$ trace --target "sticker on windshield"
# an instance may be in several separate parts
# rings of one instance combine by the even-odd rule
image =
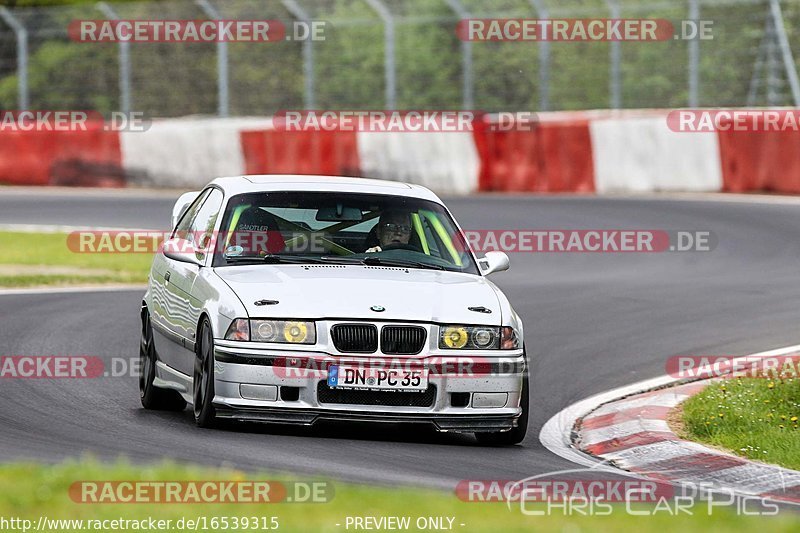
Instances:
[[[232,245],[227,247],[224,255],[227,257],[235,257],[240,256],[244,253],[244,248],[239,245]]]

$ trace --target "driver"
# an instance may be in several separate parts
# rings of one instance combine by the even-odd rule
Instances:
[[[366,253],[382,252],[384,248],[403,247],[408,245],[411,235],[412,227],[409,213],[401,210],[390,210],[382,213],[377,226],[377,234],[379,245],[367,249]]]

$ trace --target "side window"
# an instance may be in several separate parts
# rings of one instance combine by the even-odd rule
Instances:
[[[199,210],[204,203],[209,194],[210,190],[206,190],[199,195],[198,197],[186,211],[180,220],[172,236],[174,238],[187,239],[190,228]]]
[[[187,239],[191,242],[193,242],[198,250],[205,250],[212,240],[214,228],[221,209],[224,196],[218,189],[212,189],[206,200],[195,214],[189,228]]]

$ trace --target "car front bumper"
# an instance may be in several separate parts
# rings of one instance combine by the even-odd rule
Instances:
[[[382,357],[371,356],[363,358],[306,351],[300,352],[242,347],[240,343],[217,341],[215,348],[215,406],[218,417],[243,421],[311,425],[322,420],[429,424],[441,432],[490,432],[512,430],[521,413],[520,398],[526,363],[522,349],[476,355],[425,355],[403,358],[407,362],[429,367],[429,389],[425,392],[400,392],[364,391],[354,394],[347,390],[342,394],[332,393],[326,382],[328,364],[353,363],[371,364]],[[287,358],[302,359],[301,368],[284,364]],[[382,356],[395,362],[398,356]]]

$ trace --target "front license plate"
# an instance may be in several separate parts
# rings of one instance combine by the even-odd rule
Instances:
[[[410,370],[398,369],[367,368],[363,367],[342,365],[329,366],[327,383],[330,388],[375,390],[421,391],[428,390],[428,373],[427,369]]]

